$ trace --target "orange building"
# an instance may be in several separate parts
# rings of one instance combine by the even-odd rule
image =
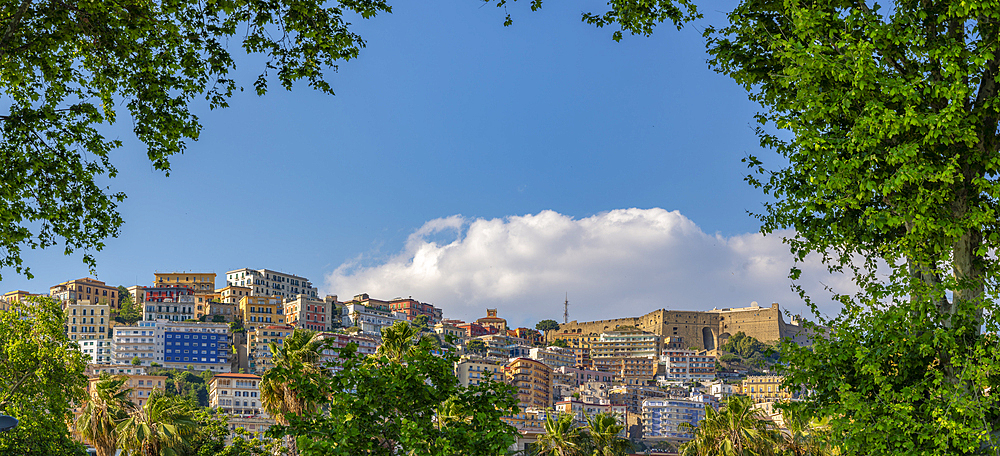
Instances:
[[[542,362],[528,358],[519,357],[510,360],[504,367],[505,378],[510,383],[517,387],[517,399],[521,408],[531,407],[536,408],[545,408],[551,406],[552,390],[552,368]]]
[[[196,294],[203,293],[212,293],[215,289],[215,285],[216,273],[200,273],[172,272],[170,273],[154,273],[154,287],[183,286],[189,288]]]
[[[108,286],[104,282],[89,278],[83,278],[65,282],[50,287],[50,296],[62,302],[72,302],[85,300],[95,304],[105,304],[109,305],[111,309],[118,309],[118,287]]]

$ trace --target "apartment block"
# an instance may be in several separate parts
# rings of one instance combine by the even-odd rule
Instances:
[[[275,296],[245,296],[240,299],[239,306],[239,315],[245,328],[249,331],[264,325],[285,324],[284,307],[282,298]]]
[[[209,404],[211,408],[216,408],[229,415],[252,416],[261,415],[263,410],[260,395],[260,385],[261,377],[256,375],[236,373],[224,373],[213,376],[209,382]]]
[[[784,380],[784,376],[749,376],[744,379],[741,386],[743,394],[750,396],[754,403],[778,402],[788,400],[797,396],[796,392],[783,387],[782,384]]]
[[[661,358],[661,362],[665,364],[665,372],[664,376],[667,381],[710,381],[715,379],[716,375],[715,362],[716,364],[716,357],[704,351],[665,349]]]
[[[519,407],[524,408],[546,408],[551,405],[552,391],[552,369],[547,365],[539,361],[528,358],[521,357],[510,360],[504,367],[505,379],[517,388],[517,396]]]
[[[528,356],[533,359],[540,361],[553,368],[566,367],[571,367],[575,365],[576,356],[572,350],[553,346],[543,348],[531,348]]]
[[[65,329],[69,339],[77,342],[81,350],[88,358],[88,363],[105,363],[111,361],[111,351],[110,336],[108,330],[111,306],[106,303],[93,303],[87,300],[66,300],[64,310],[66,317]]]
[[[238,304],[242,297],[252,295],[250,287],[232,285],[228,285],[216,291],[220,294],[220,301],[224,303]]]
[[[284,339],[291,334],[294,328],[288,325],[265,325],[247,331],[248,346],[247,344],[248,356],[249,372],[253,374],[263,375],[264,372],[274,367],[273,360],[273,354],[270,349],[270,344],[273,343],[278,346],[282,345]]]
[[[572,397],[568,397],[561,401],[557,401],[554,405],[556,412],[561,415],[565,414],[573,416],[578,426],[586,426],[588,417],[592,417],[600,413],[608,414],[615,417],[618,424],[623,426],[619,436],[624,438],[626,430],[626,420],[627,410],[625,405],[621,404],[613,404],[608,401],[588,402],[578,399]]]
[[[482,382],[488,377],[495,381],[504,381],[504,365],[481,357],[465,355],[456,364],[455,370],[462,386],[468,387],[477,385]]]
[[[630,330],[619,330],[602,333],[596,341],[590,343],[590,355],[591,359],[604,358],[646,357],[657,358],[660,354],[659,347],[660,337],[654,334],[639,330],[634,329]]]
[[[427,316],[429,319],[429,324],[433,325],[441,321],[443,314],[442,310],[428,303],[422,303],[411,298],[396,298],[389,301],[389,311],[403,313],[407,319],[411,321],[418,316]]]
[[[163,365],[164,337],[162,321],[160,325],[153,321],[140,321],[134,326],[113,326],[112,363],[123,365],[130,365],[133,359],[138,358],[141,366],[149,366],[154,362]]]
[[[653,358],[639,357],[603,357],[601,358],[593,358],[591,361],[593,370],[615,373],[616,381],[630,385],[646,385],[654,380],[658,365],[657,359]]]
[[[117,287],[107,285],[103,282],[90,278],[83,278],[65,282],[50,287],[49,295],[53,298],[63,302],[72,302],[85,300],[95,304],[105,304],[113,309],[117,309],[118,303],[118,291]]]
[[[303,277],[267,269],[256,270],[247,268],[243,268],[227,272],[227,285],[246,287],[250,289],[253,296],[279,296],[284,299],[292,299],[301,294],[314,299],[318,298],[318,291],[309,280]]]
[[[5,292],[0,298],[0,311],[5,311],[9,309],[10,305],[24,300],[30,297],[37,296],[43,296],[45,295],[35,294],[21,290]]]
[[[230,348],[233,341],[228,324],[222,323],[182,322],[163,322],[164,359],[163,365],[168,368],[185,368],[190,365],[194,370],[209,370],[215,372],[230,372]]]
[[[284,304],[286,321],[289,325],[321,332],[330,331],[341,326],[341,311],[338,305],[337,296],[327,296],[322,300],[310,298],[304,295],[300,295],[296,299],[286,300]]]
[[[190,289],[195,293],[209,293],[214,292],[215,288],[216,273],[170,272],[158,273],[154,274],[153,287],[161,287],[182,286]]]
[[[222,302],[210,302],[207,306],[207,310],[204,321],[213,322],[224,322],[228,323],[236,321],[240,319],[238,303]]]
[[[668,440],[676,442],[686,442],[693,438],[692,431],[681,423],[697,427],[699,421],[704,420],[706,403],[692,398],[690,400],[680,399],[646,400],[642,402],[642,417],[644,437],[648,439]]]
[[[179,286],[148,287],[144,289],[145,300],[143,302],[143,319],[147,321],[166,320],[178,322],[195,318],[195,302],[194,293],[189,287]]]
[[[406,321],[406,317],[401,313],[394,313],[387,310],[383,311],[373,307],[368,307],[355,301],[346,303],[342,310],[342,325],[346,327],[354,326],[360,329],[362,334],[381,340],[381,330],[392,325],[395,321]]]
[[[570,366],[562,366],[555,369],[558,372],[569,377],[571,381],[571,385],[575,387],[579,387],[589,382],[601,382],[610,384],[614,381],[615,377],[613,373],[581,368]]]

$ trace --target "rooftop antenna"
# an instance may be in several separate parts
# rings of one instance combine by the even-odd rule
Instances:
[[[568,304],[569,306],[568,299],[568,293],[567,291],[566,296],[564,303],[564,324],[568,324]]]

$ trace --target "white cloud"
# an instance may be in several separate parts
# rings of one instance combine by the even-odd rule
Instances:
[[[780,232],[766,236],[750,233],[729,237],[706,234],[692,221],[674,210],[633,208],[615,210],[579,220],[553,211],[501,219],[466,219],[458,215],[429,221],[409,237],[403,251],[381,264],[363,267],[354,262],[343,264],[326,277],[326,292],[348,296],[363,292],[381,300],[404,295],[443,307],[446,317],[470,320],[485,315],[485,309],[496,307],[511,325],[532,325],[540,319],[550,318],[561,322],[564,293],[569,292],[571,320],[581,321],[641,315],[654,309],[696,310],[744,306],[755,300],[764,305],[778,301],[784,309],[806,313],[806,307],[792,290],[787,275],[793,262]],[[803,285],[822,303],[828,296],[819,281],[840,290],[850,289],[849,281],[843,276],[829,276],[817,261],[800,265],[804,272]],[[451,242],[441,243],[434,240],[452,234]],[[832,304],[827,304],[825,311],[836,311]]]

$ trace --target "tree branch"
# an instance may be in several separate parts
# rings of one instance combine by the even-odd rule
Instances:
[[[7,42],[12,34],[20,25],[21,19],[31,3],[31,0],[23,0],[17,11],[12,18],[5,31],[2,37],[0,37],[0,55],[6,55],[5,49],[7,48]]]

